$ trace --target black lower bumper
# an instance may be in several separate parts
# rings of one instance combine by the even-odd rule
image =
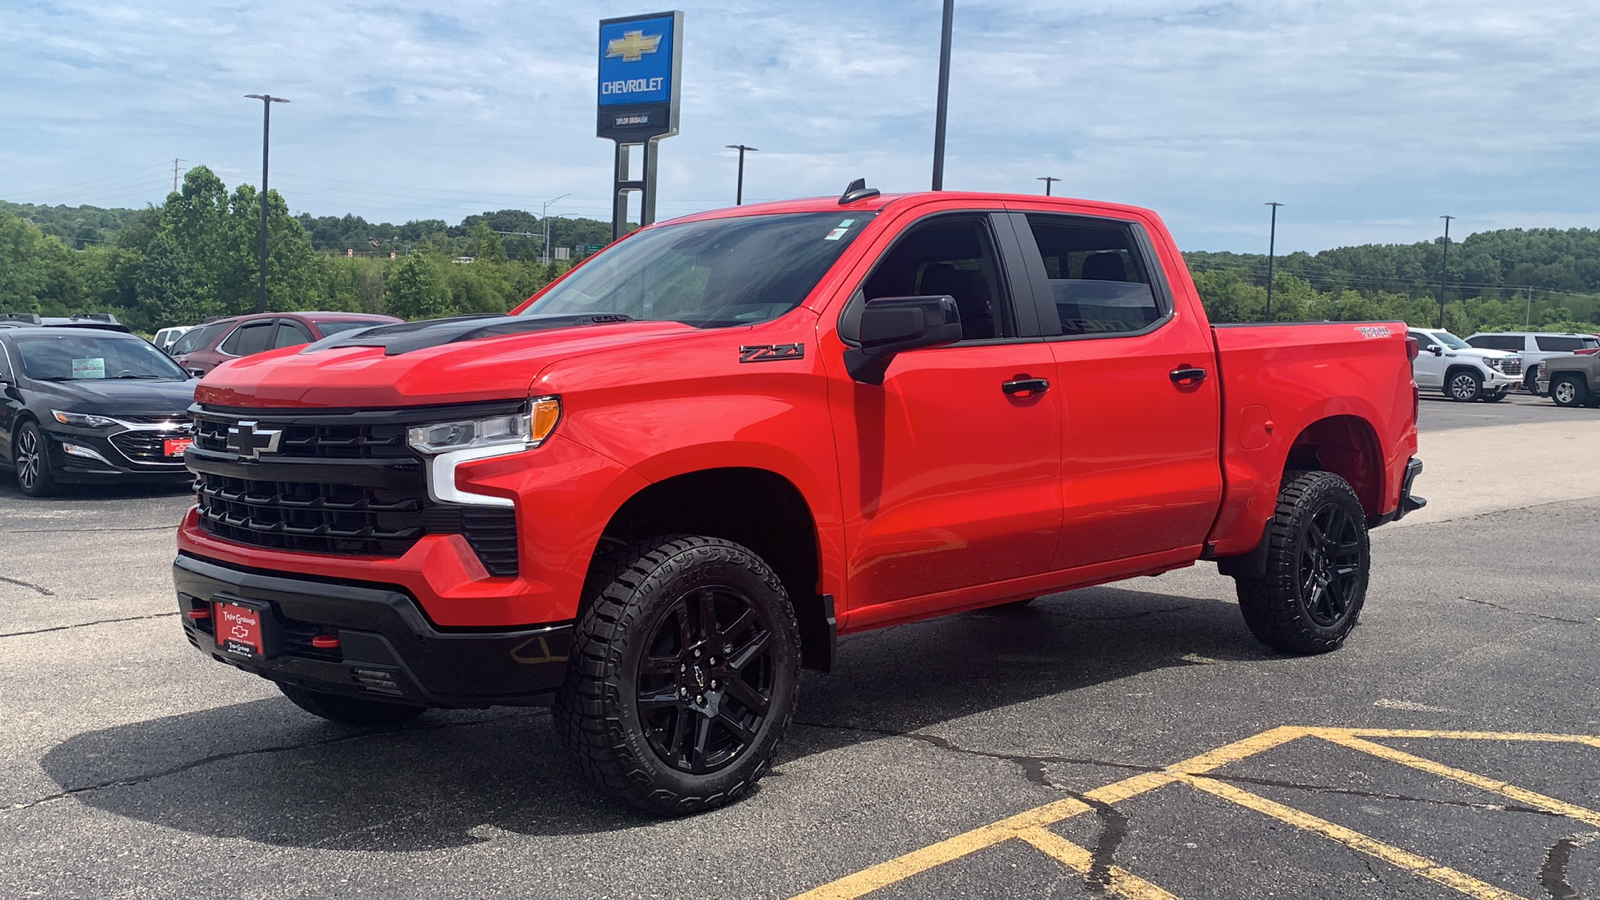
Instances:
[[[351,696],[443,707],[527,706],[548,704],[565,677],[574,625],[562,623],[503,631],[442,631],[432,625],[409,594],[388,586],[319,582],[244,571],[185,555],[174,560],[174,578],[184,630],[191,644],[215,659],[275,681]],[[218,646],[210,614],[213,600],[245,600],[264,607],[263,626],[268,632],[267,656],[239,656]]]
[[[1398,506],[1393,512],[1371,517],[1368,522],[1369,528],[1400,520],[1408,514],[1425,507],[1429,501],[1412,493],[1412,486],[1415,479],[1423,470],[1423,462],[1419,459],[1413,456],[1408,462],[1403,482]]]

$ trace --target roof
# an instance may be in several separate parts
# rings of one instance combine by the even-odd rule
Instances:
[[[933,201],[955,201],[967,203],[976,208],[993,207],[1010,203],[1034,205],[1043,204],[1061,207],[1063,212],[1089,212],[1116,217],[1151,216],[1151,212],[1139,207],[1066,197],[953,191],[927,191],[901,194],[877,194],[843,205],[837,197],[820,197],[778,201],[730,207],[687,215],[668,221],[678,223],[744,216],[807,213],[880,211],[891,206],[911,205]]]

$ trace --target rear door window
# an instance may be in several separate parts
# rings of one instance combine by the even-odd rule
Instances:
[[[1167,310],[1157,294],[1131,223],[1047,213],[1026,213],[1026,218],[1042,260],[1063,336],[1110,336],[1143,332],[1165,317]]]
[[[266,320],[246,323],[228,337],[221,347],[222,352],[237,356],[247,356],[262,352],[271,348],[273,332],[276,326],[276,320]]]
[[[275,348],[281,348],[302,345],[310,342],[314,339],[308,328],[296,321],[289,319],[279,320],[279,325],[273,346]]]
[[[186,333],[173,344],[169,351],[171,355],[178,356],[189,353],[208,346],[219,334],[232,326],[232,322],[218,322],[196,328]]]

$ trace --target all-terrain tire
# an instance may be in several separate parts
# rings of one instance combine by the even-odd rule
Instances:
[[[1557,375],[1552,379],[1550,387],[1550,395],[1555,403],[1560,406],[1570,408],[1577,408],[1585,406],[1588,400],[1589,392],[1581,379],[1572,375]]]
[[[1328,652],[1340,647],[1357,621],[1364,602],[1370,567],[1370,547],[1365,513],[1349,484],[1336,474],[1319,471],[1285,473],[1275,513],[1267,532],[1268,550],[1263,578],[1236,577],[1236,592],[1246,624],[1257,639],[1272,648],[1288,653],[1309,654]]]
[[[556,697],[555,727],[586,777],[613,799],[655,815],[687,815],[723,806],[749,793],[768,766],[793,717],[799,690],[800,638],[794,610],[779,578],[759,556],[737,543],[712,537],[668,535],[635,542],[597,561],[588,577],[566,681]]]
[[[290,684],[277,683],[278,688],[294,704],[309,713],[331,721],[360,726],[373,727],[392,725],[411,720],[426,711],[427,707],[346,696],[318,691]]]

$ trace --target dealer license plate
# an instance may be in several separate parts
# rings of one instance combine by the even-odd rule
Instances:
[[[163,445],[165,457],[177,457],[182,455],[193,443],[193,438],[189,437],[182,437],[178,438],[166,438]]]
[[[214,601],[212,608],[216,643],[219,648],[229,653],[250,658],[258,658],[266,655],[262,610],[226,601]]]

